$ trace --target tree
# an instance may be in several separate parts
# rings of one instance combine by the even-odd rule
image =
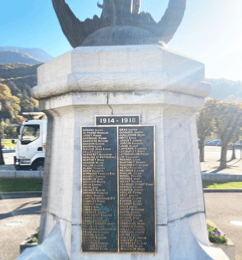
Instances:
[[[200,162],[204,162],[204,144],[206,137],[209,137],[212,133],[214,130],[214,117],[217,105],[218,105],[219,101],[215,99],[210,99],[205,103],[205,107],[200,112],[197,116],[197,130],[199,141],[200,158]]]
[[[225,102],[219,102],[215,112],[215,118],[214,116],[215,126],[215,131],[219,137],[220,137],[222,146],[221,148],[220,169],[225,169],[227,165],[227,159],[226,161],[227,153],[228,143],[232,141],[234,139],[239,139],[240,132],[242,124],[242,108],[241,104]]]
[[[232,160],[236,159],[235,146],[236,146],[235,143],[240,139],[241,135],[241,128],[237,128],[237,129],[233,134],[231,140],[231,144],[229,144],[233,147],[231,147],[232,149],[232,153],[231,160]]]
[[[18,89],[15,83],[13,82],[15,81],[8,81],[7,86],[10,88],[12,95],[16,96],[21,93],[20,89]]]
[[[0,101],[2,104],[2,109],[1,114],[5,112],[4,111],[9,113],[11,117],[11,118],[15,118],[18,114],[20,110],[20,105],[19,107],[20,100],[16,97],[11,94],[11,91],[7,85],[3,84],[0,83]]]
[[[18,98],[14,96],[12,96],[11,91],[7,85],[3,84],[0,83],[0,102],[2,103],[1,114],[0,118],[2,117],[6,117],[7,114],[7,117],[16,118],[20,110],[19,102],[20,102]],[[1,137],[0,140],[0,163],[1,165],[4,164],[4,160],[2,150]]]
[[[7,126],[6,127],[4,130],[4,134],[5,133],[7,137],[13,137],[11,138],[17,137],[17,134],[16,127],[15,127],[11,125]]]
[[[4,165],[5,164],[4,161],[2,150],[1,137],[0,140],[0,165]]]
[[[35,102],[33,98],[29,97],[27,91],[25,90],[24,89],[23,94],[18,94],[18,98],[20,99],[21,112],[33,112],[35,107],[36,102]]]

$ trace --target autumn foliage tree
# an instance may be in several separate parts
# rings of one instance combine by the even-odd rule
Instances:
[[[7,85],[3,84],[0,83],[0,101],[2,104],[1,112],[2,116],[0,117],[5,117],[2,115],[6,114],[12,118],[13,118],[17,117],[20,110],[20,106],[19,105],[20,102],[18,98],[14,96],[12,96],[11,91]],[[0,137],[0,164],[4,164],[4,160],[2,152],[2,148],[1,139]]]
[[[200,162],[204,162],[204,147],[205,139],[211,135],[214,130],[214,119],[216,108],[218,105],[219,101],[215,99],[209,99],[205,104],[205,105],[204,109],[201,110],[197,116],[197,130],[199,141],[200,158]]]
[[[233,140],[238,140],[239,138],[240,132],[242,125],[242,108],[241,104],[226,102],[219,102],[214,113],[215,114],[214,119],[215,127],[215,131],[221,140],[221,150],[220,167],[218,168],[222,169],[226,168],[227,164],[227,159],[226,161],[228,144]]]
[[[20,101],[17,97],[12,95],[11,92],[10,88],[7,85],[3,84],[0,83],[0,101],[2,104],[2,112],[0,113],[8,112],[11,118],[15,118],[18,114],[20,110]]]

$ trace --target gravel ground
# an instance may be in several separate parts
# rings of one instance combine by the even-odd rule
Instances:
[[[39,226],[40,220],[40,216],[41,198],[18,198],[14,199],[4,199],[0,200],[0,260],[14,260],[19,254],[19,244],[36,231]],[[242,206],[242,193],[204,193],[207,218],[213,222],[226,233],[235,244],[236,248],[236,260],[242,260],[242,226],[236,226],[231,224],[230,221],[242,221],[242,216],[241,212]],[[12,221],[18,221],[22,223],[18,226],[8,227],[4,225]]]
[[[237,226],[230,223],[230,221],[242,221],[242,193],[204,193],[205,201],[206,213],[206,217],[214,223],[232,240],[235,245],[236,249],[236,260],[242,260],[242,226]]]
[[[19,254],[19,245],[28,237],[35,232],[39,226],[40,220],[41,198],[23,198],[7,199],[1,198],[0,203],[0,260],[14,260]],[[211,220],[213,222],[226,233],[235,244],[236,248],[236,260],[242,260],[242,226],[236,226],[231,224],[230,221],[242,221],[242,193],[204,193],[207,219]],[[205,149],[205,162],[200,164],[203,172],[212,172],[216,171],[219,165],[220,152],[221,148],[219,147],[211,147],[207,146]],[[230,149],[227,156],[228,162],[228,168],[218,172],[233,174],[242,174],[242,159],[240,159],[240,150],[236,151],[237,159],[230,161],[231,155]],[[13,153],[9,152],[4,154],[5,162],[9,168],[12,161]],[[10,227],[4,225],[12,221],[19,221],[21,225]]]
[[[242,158],[241,160],[242,155],[239,149],[236,149],[236,159],[232,160],[230,160],[232,155],[232,151],[230,150],[227,151],[227,169],[217,171],[220,163],[220,159],[221,147],[211,146],[205,146],[205,162],[201,162],[201,171],[203,172],[210,173],[215,172],[219,173],[236,174],[242,174]]]
[[[20,252],[20,244],[27,238],[34,234],[39,226],[40,222],[41,197],[33,198],[23,198],[7,199],[1,198],[0,201],[0,260],[11,260],[15,259],[19,256]],[[11,222],[20,222],[20,224],[16,226],[6,226],[6,224]]]

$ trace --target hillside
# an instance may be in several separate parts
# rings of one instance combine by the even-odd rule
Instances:
[[[236,101],[240,102],[242,98],[242,82],[240,81],[234,81],[221,78],[222,79],[206,79],[206,83],[207,81],[211,86],[211,91],[210,96],[211,98],[215,98],[221,100],[232,101]]]
[[[0,51],[0,62],[1,64],[16,63],[30,64],[34,64],[43,63],[43,61],[36,59],[27,54],[19,52],[11,51]]]
[[[17,94],[21,93],[25,90],[27,92],[28,96],[31,96],[31,88],[37,85],[37,69],[41,64],[34,65],[24,64],[16,63],[18,64],[0,64],[0,83],[6,84],[11,90],[12,94],[16,96]]]
[[[31,97],[31,88],[37,85],[37,69],[41,64],[32,65],[26,64],[14,63],[16,64],[0,64],[0,83],[6,84],[10,88],[13,95],[17,95],[18,93],[22,93],[25,89],[27,93]],[[212,87],[210,97],[215,98],[221,100],[242,102],[242,81],[234,81],[223,79],[206,79],[205,81],[209,83]]]
[[[37,68],[41,65],[39,64],[34,65],[24,64],[0,64],[0,78],[3,79],[9,79],[14,78],[23,77],[31,75],[36,75],[37,72]]]
[[[23,48],[19,47],[5,46],[0,46],[0,51],[12,51],[19,52],[27,54],[36,59],[39,60],[46,62],[54,58],[43,50],[36,48]]]

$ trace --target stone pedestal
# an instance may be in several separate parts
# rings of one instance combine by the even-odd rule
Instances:
[[[207,235],[204,202],[199,159],[196,126],[196,112],[204,106],[204,98],[209,95],[210,86],[203,82],[204,76],[204,65],[194,60],[180,55],[160,46],[136,46],[94,47],[77,48],[45,64],[38,68],[38,86],[33,89],[33,97],[40,100],[40,109],[48,115],[48,133],[43,192],[43,202],[41,214],[40,239],[45,247],[45,238],[56,248],[65,248],[69,259],[156,259],[163,260],[195,259],[227,259],[223,252],[210,249]],[[95,126],[95,115],[140,115],[141,125],[155,125],[156,189],[157,254],[81,254],[81,216],[80,199],[81,195],[80,174],[80,126]],[[52,230],[57,224],[60,230],[58,234],[62,233],[62,240],[55,244],[55,234]]]

